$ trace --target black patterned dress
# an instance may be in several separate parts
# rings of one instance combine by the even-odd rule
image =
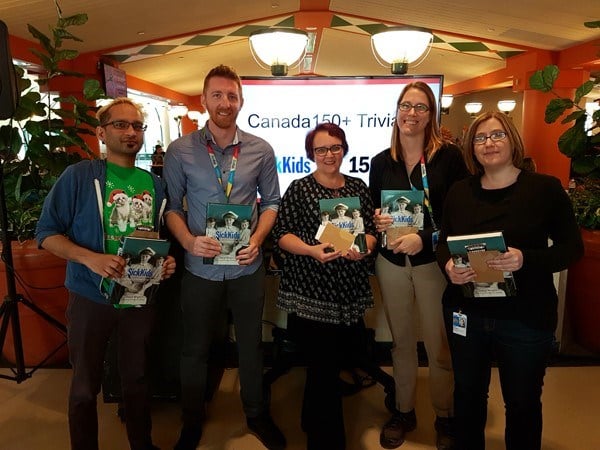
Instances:
[[[283,257],[283,273],[280,281],[277,306],[289,313],[295,313],[299,317],[325,323],[350,325],[362,319],[366,309],[373,306],[373,297],[369,282],[366,261],[351,261],[342,257],[324,264],[309,256],[295,255],[281,250]],[[283,235],[292,233],[309,245],[320,244],[314,237],[321,222],[319,200],[340,197],[359,197],[366,234],[375,235],[375,228],[373,220],[374,208],[368,187],[361,179],[344,175],[346,183],[342,189],[333,190],[320,185],[311,174],[291,183],[282,200],[273,233],[276,244]]]

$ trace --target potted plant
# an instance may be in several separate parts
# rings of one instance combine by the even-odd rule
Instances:
[[[58,17],[48,36],[29,24],[29,31],[39,44],[39,48],[30,51],[39,58],[42,70],[35,83],[26,77],[23,68],[16,67],[20,95],[17,108],[9,124],[0,127],[0,151],[4,181],[8,236],[13,240],[12,251],[18,291],[58,320],[64,323],[64,312],[67,301],[67,292],[63,285],[65,272],[65,261],[43,250],[38,249],[33,237],[44,199],[54,183],[67,166],[86,157],[95,157],[84,139],[85,135],[94,136],[97,120],[93,114],[96,110],[92,102],[105,97],[98,80],[88,79],[83,82],[82,98],[53,96],[52,90],[56,83],[83,78],[82,74],[64,69],[65,63],[77,57],[78,51],[62,47],[66,41],[82,41],[69,31],[71,27],[87,23],[87,14],[77,14],[69,17]],[[36,365],[57,346],[64,342],[64,337],[48,323],[20,304],[19,309],[26,365]],[[14,360],[12,334],[8,333],[3,354],[10,360]],[[57,363],[66,361],[66,348],[48,362]],[[0,295],[6,296],[5,274],[0,274]],[[4,272],[4,264],[0,264],[0,269]]]
[[[572,180],[568,189],[578,224],[580,225],[585,248],[585,255],[581,260],[568,269],[566,301],[568,315],[575,339],[581,345],[591,351],[600,353],[600,298],[597,287],[597,278],[600,271],[600,109],[591,114],[580,106],[580,101],[591,91],[599,79],[587,81],[577,88],[573,98],[563,98],[552,90],[559,73],[559,69],[552,64],[532,74],[530,84],[533,89],[554,94],[556,98],[552,99],[546,107],[545,118],[546,123],[553,123],[563,116],[562,123],[571,125],[558,139],[558,149],[570,159]],[[600,21],[585,24],[586,26],[600,27]]]

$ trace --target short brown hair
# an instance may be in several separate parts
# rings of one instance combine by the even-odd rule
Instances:
[[[330,136],[340,139],[343,150],[344,157],[348,152],[349,147],[344,130],[336,124],[329,122],[325,122],[317,125],[315,129],[310,131],[307,135],[305,139],[305,148],[307,156],[311,161],[315,161],[313,145],[315,136],[318,132],[325,131]]]
[[[214,77],[220,77],[228,79],[234,81],[238,86],[240,97],[242,97],[242,86],[241,79],[237,73],[232,67],[221,64],[221,65],[215,67],[209,71],[204,80],[203,93],[207,91],[209,80]]]
[[[479,175],[484,173],[484,169],[475,156],[474,151],[474,145],[473,140],[478,128],[482,123],[492,119],[495,119],[499,121],[507,135],[507,138],[513,150],[512,158],[512,162],[515,167],[521,168],[524,155],[524,146],[520,135],[511,118],[506,114],[499,112],[484,112],[473,121],[468,130],[463,145],[464,155],[464,159],[467,167],[472,174]]]

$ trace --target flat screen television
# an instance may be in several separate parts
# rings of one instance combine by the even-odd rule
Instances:
[[[373,156],[390,146],[392,128],[395,124],[396,104],[399,95],[406,84],[417,80],[426,82],[432,89],[438,103],[438,116],[436,120],[440,120],[440,103],[443,86],[443,75],[409,76],[388,77],[328,77],[284,78],[242,77],[244,104],[236,121],[241,129],[266,139],[273,147],[275,152],[281,192],[283,194],[291,182],[312,172],[316,166],[306,156],[304,145],[306,134],[319,123],[330,121],[340,125],[345,131],[350,150],[342,162],[341,171],[346,174],[359,177],[368,183],[370,161]]]
[[[126,72],[123,70],[108,64],[103,64],[103,69],[104,87],[106,95],[113,98],[122,97],[127,97],[127,87]]]

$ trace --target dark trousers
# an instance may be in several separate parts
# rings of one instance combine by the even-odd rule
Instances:
[[[262,319],[264,300],[264,268],[260,267],[254,274],[231,280],[213,281],[198,277],[186,271],[182,279],[181,302],[184,334],[181,361],[181,393],[184,421],[191,425],[203,421],[208,377],[208,361],[212,342],[221,341],[222,319],[227,308],[231,311],[235,333],[238,355],[241,396],[244,411],[247,417],[256,417],[267,408],[263,395],[263,356],[261,347],[262,339]]]
[[[287,328],[291,339],[297,344],[306,360],[306,377],[301,417],[303,430],[307,433],[307,450],[345,450],[345,431],[343,414],[342,387],[340,376],[341,369],[345,367],[355,367],[354,361],[362,361],[365,331],[363,322],[349,326],[324,323],[301,318],[292,313],[288,318]]]
[[[69,356],[73,371],[69,397],[69,425],[72,450],[98,450],[98,438],[97,397],[101,388],[104,359],[107,345],[112,333],[116,328],[118,362],[128,439],[132,450],[147,450],[151,445],[151,424],[147,367],[147,349],[149,338],[155,317],[155,308],[151,306],[140,308],[116,309],[110,305],[96,303],[70,291],[67,311]]]
[[[448,333],[455,379],[454,402],[457,433],[457,448],[464,450],[478,450],[486,448],[484,433],[487,416],[487,404],[492,362],[497,361],[502,393],[505,405],[506,417],[505,442],[507,450],[539,450],[541,446],[542,424],[542,409],[541,398],[544,374],[553,344],[553,333],[549,331],[534,329],[517,320],[491,319],[472,313],[467,314],[467,333],[465,337],[452,333],[452,309],[445,308],[445,317]]]

